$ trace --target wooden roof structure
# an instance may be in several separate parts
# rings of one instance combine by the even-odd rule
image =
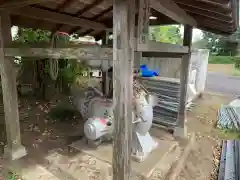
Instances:
[[[11,15],[11,19],[12,25],[23,27],[38,29],[45,29],[53,32],[60,31],[66,32],[71,34],[76,33],[82,36],[87,35],[94,36],[96,39],[100,39],[106,29],[112,29],[113,5],[111,0],[0,0],[0,10],[7,10]],[[178,12],[175,15],[170,13],[169,17],[164,15],[167,10],[168,12],[168,7],[177,7],[178,11],[181,11],[195,20],[196,22],[194,27],[218,34],[229,35],[235,32],[238,26],[238,14],[239,5],[238,0],[171,0],[173,1],[165,0],[157,0],[158,3],[151,7],[151,15],[157,18],[149,20],[151,25],[179,24],[172,19],[176,20]],[[181,22],[180,18],[178,22]]]
[[[114,114],[113,163],[113,180],[129,180],[131,173],[132,133],[133,114],[132,111],[133,87],[133,69],[136,64],[139,68],[141,56],[147,53],[147,56],[156,57],[176,57],[181,58],[180,75],[180,98],[178,120],[174,132],[176,137],[185,137],[186,133],[185,123],[186,111],[186,100],[191,52],[192,32],[193,27],[220,34],[229,35],[235,32],[238,26],[238,14],[239,4],[237,0],[110,0],[0,0],[0,69],[2,86],[7,137],[7,147],[4,153],[12,160],[20,158],[26,155],[27,151],[21,142],[16,81],[16,75],[13,70],[12,63],[12,56],[19,56],[24,57],[44,56],[55,58],[63,57],[68,58],[98,60],[112,60],[113,65],[113,86],[114,88],[113,99],[116,102],[114,106]],[[17,48],[14,48],[11,36],[11,25],[37,29],[45,29],[54,32],[60,31],[70,33],[68,34],[77,33],[81,36],[90,35],[98,39],[104,38],[106,30],[113,29],[113,47],[84,47],[52,48],[40,46],[37,49],[32,46],[24,48],[20,45],[15,44]],[[159,42],[149,40],[149,24],[153,25],[176,24],[184,24],[183,44],[179,45]],[[156,19],[149,19],[150,15],[156,17]],[[176,179],[176,177],[171,177],[168,179]]]

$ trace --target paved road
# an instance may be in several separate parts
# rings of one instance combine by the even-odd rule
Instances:
[[[221,94],[231,96],[240,96],[240,77],[236,77],[227,75],[221,73],[209,72],[207,76],[206,89],[207,91]]]

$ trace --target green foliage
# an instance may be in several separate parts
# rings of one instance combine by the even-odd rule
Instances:
[[[240,28],[232,35],[227,37],[225,36],[218,35],[211,33],[207,32],[203,32],[203,39],[201,40],[201,44],[203,46],[199,48],[208,48],[213,53],[224,56],[231,56],[236,54],[236,50],[237,48],[238,42],[240,39]]]
[[[240,57],[235,57],[234,60],[234,64],[236,69],[240,70]]]
[[[59,73],[58,75],[63,81],[65,83],[68,85],[74,83],[77,77],[81,75],[82,73],[88,69],[88,67],[86,63],[80,63],[76,61],[78,60],[67,60],[59,59]],[[40,30],[39,29],[35,30],[30,28],[19,28],[16,36],[14,40],[14,41],[24,43],[32,43],[51,42],[51,33],[50,31]],[[55,36],[55,45],[62,44],[62,43],[67,44],[69,43],[70,38],[66,36],[62,35],[57,35],[59,36]],[[49,73],[49,64],[47,63],[45,65],[44,73],[47,74]],[[28,58],[21,58],[21,59],[20,63],[26,59]],[[49,60],[45,61],[49,62]],[[22,69],[24,65],[25,64],[23,64]],[[64,62],[63,63],[63,64],[60,63]]]
[[[15,38],[14,37],[14,41],[25,43],[29,43],[42,42],[49,42],[51,37],[51,32],[43,30],[38,29],[36,30],[29,28],[20,28],[19,27],[18,32]]]
[[[201,40],[194,42],[193,41],[192,47],[194,48],[201,49],[205,49],[207,47],[208,43],[205,39],[201,39]]]
[[[217,132],[220,139],[240,139],[240,132],[231,130],[226,130],[228,129],[223,130],[217,129]]]
[[[60,69],[60,76],[64,77],[63,78],[63,81],[69,85],[74,84],[76,80],[78,77],[83,75],[83,73],[88,71],[88,66],[85,61],[80,63],[75,60],[69,60],[67,66],[64,66],[64,67]]]
[[[234,68],[233,69],[232,75],[234,76],[238,76],[239,78],[240,74],[240,69]]]
[[[210,56],[209,59],[209,64],[234,64],[234,57],[228,56]]]
[[[150,27],[150,39],[156,41],[168,43],[177,44],[181,44],[182,40],[180,32],[180,26],[173,26],[167,25],[169,26],[154,26]]]

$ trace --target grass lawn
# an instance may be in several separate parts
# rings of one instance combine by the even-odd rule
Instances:
[[[211,72],[218,72],[230,75],[231,76],[240,76],[240,70],[239,70],[234,67],[234,64],[208,64],[208,71]]]
[[[234,67],[232,75],[235,76],[240,76],[240,70],[235,68]]]
[[[209,56],[209,60],[208,71],[211,72],[218,72],[226,74],[233,76],[240,76],[240,69],[236,69],[234,65],[234,57],[228,56]]]
[[[228,56],[209,56],[209,64],[234,64],[234,57]]]
[[[240,139],[240,132],[236,132],[228,130],[223,130],[217,129],[217,132],[220,138],[223,139]]]

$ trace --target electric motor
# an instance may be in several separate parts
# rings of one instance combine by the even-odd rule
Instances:
[[[108,118],[103,118],[93,117],[95,118],[90,118],[85,122],[84,127],[84,132],[86,137],[91,140],[95,140],[98,139],[103,136],[107,134],[111,133],[112,127],[112,123],[110,119]]]

